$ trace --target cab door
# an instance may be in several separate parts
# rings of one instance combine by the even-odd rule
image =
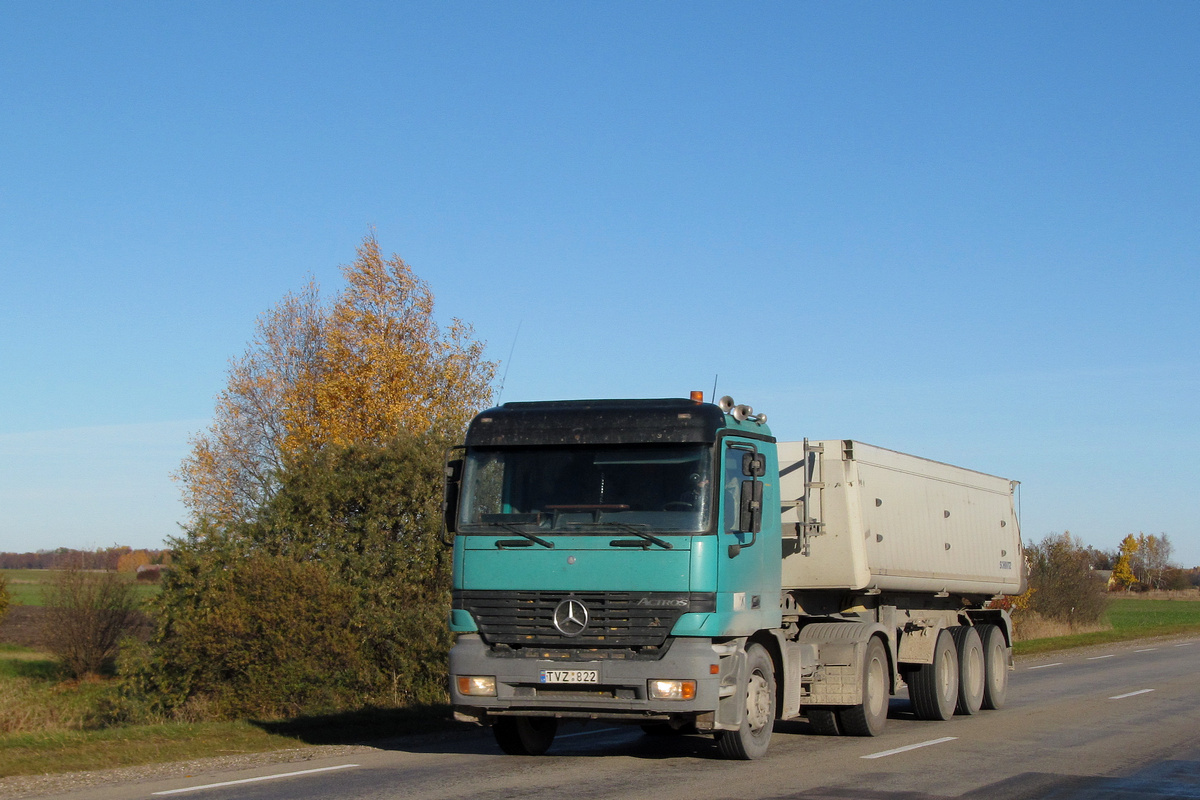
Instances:
[[[749,635],[759,630],[778,626],[780,618],[779,599],[781,558],[778,512],[779,505],[777,481],[768,478],[778,473],[773,447],[764,443],[730,437],[722,442],[720,516],[718,522],[718,611],[726,613],[727,635]]]

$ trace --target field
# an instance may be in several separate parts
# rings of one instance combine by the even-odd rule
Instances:
[[[35,647],[9,643],[0,642],[0,777],[107,768],[210,756],[260,752],[319,743],[347,743],[458,727],[445,707],[364,711],[324,718],[269,722],[256,721],[108,725],[109,711],[119,699],[116,680],[62,681],[53,658]],[[1098,632],[1019,642],[1015,649],[1022,654],[1156,636],[1200,633],[1200,602],[1132,596],[1116,598],[1106,614],[1111,628]],[[47,577],[42,576],[21,585],[26,596],[36,596]],[[38,607],[15,608],[16,614],[42,611]],[[1,636],[9,625],[0,626]]]
[[[40,606],[44,604],[45,590],[52,584],[54,570],[28,569],[4,569],[0,572],[6,579],[12,603],[16,605],[33,606]],[[140,599],[145,599],[158,593],[158,584],[138,582],[132,573],[119,573],[120,577],[135,585],[136,596]]]
[[[1063,648],[1102,644],[1154,636],[1164,636],[1200,632],[1200,592],[1190,592],[1180,597],[1167,599],[1134,595],[1112,599],[1105,615],[1105,629],[1096,631],[1020,641],[1016,643],[1013,651],[1019,655],[1039,653]]]

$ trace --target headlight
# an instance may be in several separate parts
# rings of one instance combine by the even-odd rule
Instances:
[[[696,680],[650,680],[648,684],[650,698],[658,700],[691,700],[696,698]]]
[[[496,680],[494,676],[457,676],[457,683],[459,694],[470,696],[496,696]]]

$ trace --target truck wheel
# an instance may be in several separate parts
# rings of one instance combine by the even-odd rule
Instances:
[[[847,735],[862,736],[876,736],[883,732],[887,719],[890,692],[889,665],[886,649],[878,637],[872,637],[867,646],[862,671],[862,700],[859,704],[839,709],[837,715],[840,730]]]
[[[934,720],[948,720],[954,713],[958,695],[959,670],[956,646],[953,638],[947,630],[941,630],[937,636],[932,664],[921,664],[907,673],[906,679],[909,685],[910,698],[916,715],[919,719]]]
[[[542,755],[550,748],[557,731],[557,719],[548,717],[502,717],[493,724],[493,733],[498,744],[505,753],[511,755]]]
[[[773,662],[767,651],[760,644],[752,644],[747,651],[746,712],[740,728],[735,731],[717,731],[715,736],[721,755],[727,759],[752,760],[762,757],[767,752],[774,724],[776,701],[776,687]]]
[[[979,626],[979,632],[982,642],[984,657],[984,673],[985,677],[982,704],[983,709],[1001,709],[1006,701],[1009,672],[1008,646],[1000,626],[990,625]]]
[[[985,681],[985,664],[983,647],[978,633],[973,626],[956,626],[949,629],[955,643],[959,662],[959,687],[955,713],[966,715],[972,715],[978,712],[982,705]]]
[[[815,733],[819,735],[836,736],[841,733],[838,726],[838,719],[834,710],[830,709],[809,709],[807,712],[807,718]]]

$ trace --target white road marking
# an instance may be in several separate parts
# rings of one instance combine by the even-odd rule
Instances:
[[[1148,693],[1155,691],[1154,689],[1143,689],[1111,697],[1108,699],[1117,700]]]
[[[558,740],[575,737],[593,735],[610,732],[619,731],[623,728],[608,728],[606,729],[601,729],[556,736],[555,739]]]
[[[1115,657],[1115,654],[1108,654],[1110,655],[1105,655],[1094,657],[1090,657],[1086,660],[1100,660]]]
[[[1195,643],[1193,642],[1184,642],[1186,643],[1182,643],[1174,645],[1176,647],[1181,647],[1190,646]]]
[[[201,790],[250,783],[279,779],[311,774],[358,767],[356,763],[291,772],[223,782],[152,793],[155,795],[169,795]]]
[[[1061,666],[1063,662],[1055,662],[1055,663],[1033,666],[1028,668],[1029,670],[1033,670],[1046,668],[1058,666]]]
[[[944,737],[937,739],[931,740],[915,744],[867,755],[860,757],[863,759],[873,759],[885,757],[929,746],[956,740],[959,737]]]
[[[1149,652],[1157,650],[1159,648],[1146,648],[1144,649],[1140,649],[1133,651],[1138,653],[1145,652]]]

